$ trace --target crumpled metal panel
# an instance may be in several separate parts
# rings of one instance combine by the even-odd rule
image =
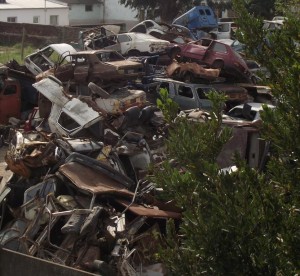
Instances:
[[[115,180],[103,173],[99,171],[95,171],[95,170],[91,168],[75,162],[71,162],[65,164],[60,167],[59,172],[68,178],[74,185],[80,189],[85,190],[93,194],[112,194],[121,196],[125,196],[130,198],[133,197],[133,193],[128,190],[124,188],[124,186]]]
[[[58,82],[50,78],[46,78],[37,82],[32,85],[35,88],[43,95],[53,103],[61,107],[62,107],[72,98],[68,98],[64,92],[62,85]]]
[[[146,103],[146,94],[144,91],[140,90],[130,90],[126,89],[126,90],[122,89],[124,90],[117,91],[111,94],[109,99],[97,98],[95,101],[100,108],[105,110],[107,113],[114,114],[118,114],[122,113],[127,109],[133,106],[143,107]]]
[[[134,203],[127,202],[123,200],[117,199],[116,198],[116,202],[117,202],[126,208],[128,208],[128,210],[139,216],[153,217],[160,218],[168,218],[179,219],[181,218],[181,214],[179,213],[169,211],[161,210],[156,207],[151,206],[145,207],[145,206]]]
[[[172,62],[166,69],[167,76],[170,77],[175,75],[182,76],[186,73],[189,72],[193,73],[195,77],[207,78],[208,79],[214,79],[218,77],[220,73],[220,69],[207,69],[200,65],[196,63],[184,63]]]

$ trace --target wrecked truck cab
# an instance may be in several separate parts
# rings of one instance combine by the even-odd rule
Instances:
[[[25,65],[30,72],[35,75],[35,76],[52,68],[63,58],[69,54],[77,52],[76,51],[76,49],[72,46],[68,44],[64,43],[59,43],[61,44],[51,44],[25,57],[24,61]]]
[[[86,103],[78,99],[65,94],[63,87],[60,82],[53,77],[42,80],[32,85],[45,97],[51,101],[52,105],[50,114],[48,120],[49,127],[51,132],[59,134],[63,136],[75,137],[83,135],[84,131],[88,131],[84,134],[91,134],[100,139],[103,135],[104,128],[103,127],[103,117],[101,112],[95,110]]]

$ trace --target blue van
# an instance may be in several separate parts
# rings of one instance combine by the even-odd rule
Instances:
[[[194,7],[190,10],[185,13],[174,20],[172,24],[174,24],[181,25],[186,27],[192,31],[198,30],[200,29],[207,32],[215,28],[218,28],[218,21],[216,16],[214,12],[209,6],[204,5],[200,5]]]

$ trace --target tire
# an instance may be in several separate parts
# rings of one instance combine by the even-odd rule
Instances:
[[[170,57],[171,59],[175,59],[181,52],[180,48],[173,48],[170,53]]]
[[[0,135],[0,148],[4,146],[4,139],[3,135]]]
[[[127,55],[130,57],[139,56],[140,56],[141,52],[140,54],[140,51],[136,50],[130,50]]]
[[[224,67],[224,62],[221,60],[215,60],[212,65],[211,67],[214,69],[218,69],[222,70]]]

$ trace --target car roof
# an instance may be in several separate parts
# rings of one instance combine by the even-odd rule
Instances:
[[[235,40],[229,39],[224,39],[226,38],[222,39],[215,40],[217,41],[225,44],[231,46]]]
[[[246,104],[251,106],[251,110],[255,111],[259,111],[263,110],[262,106],[265,105],[270,108],[275,108],[275,106],[273,105],[263,103],[250,102],[246,103]],[[242,105],[238,105],[232,108],[231,110],[238,108],[242,108],[241,109],[244,107],[244,104],[240,104]]]
[[[114,50],[104,49],[99,49],[97,50],[89,50],[79,51],[75,53],[73,53],[73,55],[82,54],[92,54],[103,53],[118,52]]]
[[[149,34],[140,33],[134,32],[130,32],[128,33],[123,33],[123,34],[131,36],[135,36],[137,37],[151,39],[160,40],[162,39],[159,39]],[[166,41],[164,40],[163,40],[161,41]],[[121,35],[120,33],[119,35]]]

